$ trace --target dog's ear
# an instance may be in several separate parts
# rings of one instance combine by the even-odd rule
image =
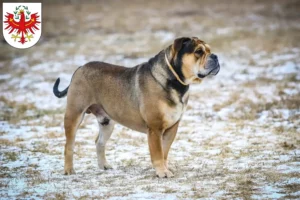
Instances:
[[[175,54],[180,51],[180,50],[185,42],[187,42],[191,40],[192,39],[185,37],[181,37],[183,38],[178,38],[174,40],[174,42],[172,46],[172,56],[174,59]]]

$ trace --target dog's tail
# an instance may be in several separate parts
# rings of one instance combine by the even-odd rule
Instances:
[[[66,96],[67,92],[68,92],[69,86],[65,89],[63,91],[59,91],[58,88],[58,86],[60,82],[60,78],[58,78],[55,83],[53,87],[53,92],[56,97],[61,98]]]

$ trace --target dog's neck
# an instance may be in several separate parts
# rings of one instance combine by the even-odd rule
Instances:
[[[167,55],[167,57],[174,70],[179,76],[182,81],[186,80],[183,78],[180,66],[176,66],[176,65],[171,57],[171,46],[160,52],[155,56],[148,61],[151,67],[151,72],[154,77],[159,84],[164,87],[164,89],[168,91],[169,90],[173,89],[177,91],[181,97],[188,91],[189,87],[189,85],[183,85],[175,76],[170,69],[165,59],[165,55]]]

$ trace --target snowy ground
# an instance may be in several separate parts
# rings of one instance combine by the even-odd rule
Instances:
[[[223,3],[214,1],[191,1],[183,3],[170,1],[159,3],[153,1],[143,4],[138,2],[126,4],[126,9],[116,0],[104,5],[87,4],[83,5],[44,5],[43,26],[43,36],[38,45],[24,51],[11,48],[4,43],[0,43],[0,106],[1,110],[0,123],[0,199],[28,198],[33,199],[91,199],[201,199],[295,199],[300,198],[300,47],[299,3],[291,1],[279,4],[272,1],[261,3],[255,1]],[[219,56],[221,71],[216,77],[208,78],[201,84],[192,86],[188,109],[181,122],[178,134],[170,153],[170,164],[176,176],[170,179],[157,179],[151,165],[147,142],[145,135],[117,125],[107,147],[107,157],[114,170],[102,171],[97,168],[94,140],[97,134],[97,124],[93,116],[87,115],[77,134],[74,160],[76,175],[63,176],[63,149],[65,141],[63,126],[63,117],[66,99],[56,99],[52,93],[52,86],[57,77],[61,77],[61,89],[68,85],[72,74],[77,67],[91,60],[98,60],[124,65],[129,67],[145,61],[170,43],[176,36],[197,36],[211,45],[213,51]]]

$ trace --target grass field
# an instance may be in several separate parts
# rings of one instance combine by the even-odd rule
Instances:
[[[54,1],[43,3],[42,36],[38,44],[31,48],[24,50],[15,49],[7,45],[3,39],[0,45],[0,111],[0,199],[182,199],[300,199],[300,22],[300,2],[291,0],[287,1],[237,1],[194,0],[184,1],[113,1],[98,3],[96,1],[65,3]],[[220,73],[216,77],[204,79],[203,84],[191,86],[188,108],[180,124],[180,128],[170,153],[170,165],[175,174],[173,179],[158,179],[151,165],[147,142],[147,136],[124,127],[117,125],[107,145],[107,158],[114,169],[105,171],[98,170],[94,141],[97,135],[98,127],[95,118],[90,115],[86,116],[77,134],[74,160],[76,175],[63,176],[63,153],[65,140],[63,122],[66,99],[57,99],[51,91],[56,78],[61,77],[60,90],[69,84],[73,72],[80,66],[89,61],[97,60],[131,67],[146,61],[171,43],[175,38],[181,36],[196,36],[210,44],[212,51],[218,55],[221,67]]]

